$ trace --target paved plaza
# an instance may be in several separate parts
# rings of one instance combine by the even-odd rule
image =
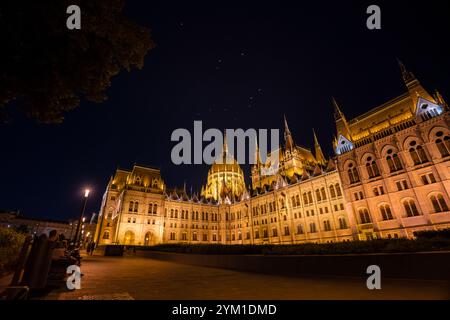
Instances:
[[[368,290],[364,279],[348,278],[302,278],[284,277],[186,265],[138,257],[108,257],[94,256],[84,258],[82,268],[84,275],[81,283],[82,289],[71,292],[64,290],[54,291],[45,299],[57,299],[62,300],[75,299],[94,300],[115,299],[119,300],[136,299],[172,299],[193,300],[216,299],[230,300],[235,299],[286,299],[290,300],[327,299],[448,299],[450,290],[447,282],[383,279],[382,284],[382,290],[376,291]]]

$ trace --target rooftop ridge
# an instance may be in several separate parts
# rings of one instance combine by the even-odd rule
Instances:
[[[377,113],[384,110],[387,107],[393,104],[398,103],[411,97],[408,92],[405,92],[405,93],[384,103],[381,105],[369,110],[361,115],[354,118],[348,121],[349,126],[350,125],[354,124]]]

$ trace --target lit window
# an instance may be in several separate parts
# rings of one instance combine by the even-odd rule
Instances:
[[[413,159],[414,165],[419,165],[425,163],[429,161],[425,151],[423,147],[419,145],[418,146],[416,141],[412,141],[410,144],[410,148],[409,151],[412,161]]]
[[[380,173],[377,165],[375,160],[372,159],[372,157],[368,157],[366,161],[366,168],[369,178],[374,178],[380,176]]]
[[[403,204],[405,211],[407,217],[411,217],[418,216],[420,215],[416,206],[415,202],[412,200],[407,200],[403,202]]]
[[[380,212],[382,216],[382,219],[386,221],[388,220],[392,220],[393,218],[390,206],[386,204],[387,205],[381,205],[380,208]]]
[[[366,224],[371,223],[371,218],[368,210],[366,209],[359,209],[359,213],[361,224]]]
[[[444,195],[438,194],[440,195],[433,195],[430,197],[434,210],[436,213],[445,212],[449,211],[447,204],[443,196]]]
[[[326,221],[323,221],[324,226],[324,230],[327,231],[331,231],[331,225],[329,220],[324,220]]]

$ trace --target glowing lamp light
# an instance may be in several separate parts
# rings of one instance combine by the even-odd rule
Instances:
[[[89,196],[90,192],[90,190],[89,189],[85,189],[84,197],[87,198]]]

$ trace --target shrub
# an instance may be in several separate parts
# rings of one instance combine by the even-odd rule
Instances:
[[[0,227],[0,275],[7,271],[10,271],[14,268],[24,241],[25,239],[25,235],[14,230],[9,228]]]
[[[443,229],[445,230],[431,231],[424,231],[414,232],[414,236],[418,239],[428,239],[439,238],[450,239],[450,229]]]
[[[391,239],[393,240],[382,239],[370,241],[361,241],[317,244],[315,243],[309,243],[294,245],[236,245],[202,244],[168,244],[139,248],[141,250],[147,250],[167,252],[202,254],[254,254],[277,255],[322,255],[345,254],[361,254],[384,253],[404,253],[445,250],[450,250],[450,239],[442,238],[424,238],[414,240],[404,239]]]

